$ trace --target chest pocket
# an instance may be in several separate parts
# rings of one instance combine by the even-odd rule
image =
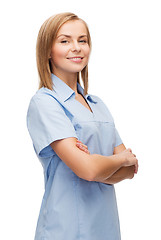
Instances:
[[[115,141],[115,127],[113,122],[97,121],[85,121],[83,122],[75,123],[74,126],[76,133],[80,141],[81,141],[86,145],[87,145],[89,150],[91,154],[99,154],[106,155],[113,152],[114,145]]]

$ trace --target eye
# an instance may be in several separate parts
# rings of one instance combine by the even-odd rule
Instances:
[[[85,40],[81,40],[78,42],[87,43],[87,41]]]
[[[61,43],[67,43],[69,41],[65,40],[62,40]]]

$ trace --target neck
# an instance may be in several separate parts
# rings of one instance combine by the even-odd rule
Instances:
[[[77,87],[77,73],[65,73],[65,74],[60,72],[54,71],[54,74],[69,86],[70,88],[74,90],[76,95],[78,94]]]

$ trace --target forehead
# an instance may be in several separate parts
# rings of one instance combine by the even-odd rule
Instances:
[[[87,30],[85,24],[80,20],[71,20],[67,22],[62,25],[57,34],[57,36],[61,35],[61,34],[74,36],[77,35],[75,36],[82,35],[87,35]]]

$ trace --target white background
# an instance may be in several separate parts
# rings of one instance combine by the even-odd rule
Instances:
[[[139,172],[134,179],[124,181],[116,185],[117,198],[121,225],[122,240],[161,239],[160,224],[161,209],[160,178],[161,159],[160,155],[161,117],[160,110],[161,98],[160,94],[161,66],[161,10],[160,1],[138,0],[89,1],[85,0],[52,1],[48,0],[44,1],[20,1],[5,1],[0,7],[0,63],[1,69],[0,73],[1,83],[0,103],[1,121],[0,127],[1,139],[0,204],[0,239],[6,240],[10,239],[23,240],[33,239],[44,187],[43,170],[34,152],[26,126],[26,113],[31,96],[35,93],[38,87],[38,80],[35,57],[35,48],[38,31],[43,22],[52,15],[61,12],[68,11],[76,13],[88,23],[91,34],[93,46],[89,66],[89,93],[97,95],[103,99],[112,113],[118,130],[126,146],[131,148],[138,158],[140,167]]]

